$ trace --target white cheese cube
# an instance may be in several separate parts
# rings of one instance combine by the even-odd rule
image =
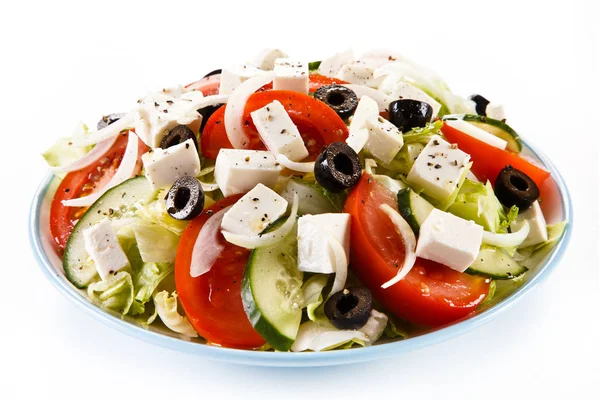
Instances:
[[[252,236],[260,234],[266,227],[284,215],[287,209],[288,203],[284,198],[269,188],[259,183],[241,198],[224,214],[221,226],[223,230],[236,234]]]
[[[192,139],[189,139],[184,142],[166,149],[157,148],[142,155],[142,160],[145,170],[145,175],[151,184],[153,189],[157,189],[169,187],[178,179],[184,176],[189,176],[194,177],[198,175],[201,166],[198,152]]]
[[[366,120],[366,126],[369,132],[367,141],[365,146],[365,150],[385,164],[389,164],[400,150],[403,145],[403,138],[402,134],[397,127],[380,116],[379,116]]]
[[[357,107],[351,119],[349,129],[349,136],[345,142],[358,153],[361,151],[366,144],[369,138],[369,132],[365,122],[369,119],[377,118],[379,115],[379,107],[376,101],[366,95],[361,97]]]
[[[214,174],[216,182],[225,196],[248,192],[258,184],[261,183],[268,187],[273,188],[275,185],[282,168],[272,153],[265,151],[244,150],[232,149],[221,149],[217,157]]]
[[[476,139],[486,143],[497,148],[504,150],[507,146],[507,142],[504,140],[496,136],[461,119],[455,120],[449,120],[445,121],[446,124]]]
[[[286,58],[287,54],[279,49],[269,48],[262,51],[255,57],[253,59],[250,64],[262,70],[266,71],[270,71],[274,69],[275,60],[278,58]]]
[[[199,124],[202,120],[202,116],[197,111],[198,107],[206,100],[200,91],[192,91],[184,93],[175,93],[176,97],[169,94],[174,92],[165,90],[165,92],[151,93],[144,98],[139,100],[139,106],[134,112],[134,125],[135,131],[139,138],[147,145],[152,148],[160,147],[160,144],[165,135],[172,129],[178,125],[188,125],[195,121]]]
[[[93,261],[102,280],[105,280],[109,275],[113,274],[129,265],[129,262],[126,255],[120,246],[117,236],[113,230],[111,222],[107,217],[89,228],[83,230],[84,246]]]
[[[460,150],[456,145],[452,145],[436,134],[421,152],[415,161],[407,176],[407,181],[412,184],[422,189],[425,194],[441,202],[445,200],[454,192],[463,173],[468,164],[470,157],[468,154]]]
[[[300,161],[309,155],[308,151],[297,128],[283,106],[279,101],[276,100],[251,113],[251,117],[262,140],[268,149],[275,155],[282,154],[286,156],[293,161]]]
[[[437,116],[441,108],[441,104],[434,99],[426,93],[420,89],[406,82],[398,81],[394,86],[390,94],[393,99],[409,99],[421,101],[429,104],[432,108],[432,118]]]
[[[317,72],[322,75],[331,77],[335,77],[342,67],[346,65],[354,63],[354,55],[352,49],[349,49],[343,52],[334,54],[333,56],[326,58],[320,64]]]
[[[308,94],[309,74],[308,65],[306,62],[285,58],[276,58],[274,67],[275,77],[273,83],[273,90],[288,90]]]
[[[472,221],[465,220],[454,215],[437,209],[433,209],[420,228],[416,252],[416,256],[440,263],[460,272],[464,272],[475,260],[478,254],[482,242],[483,228]]]
[[[248,79],[257,75],[262,72],[259,68],[251,65],[240,65],[222,69],[220,81],[219,94],[223,95],[230,94],[242,83]]]
[[[526,240],[518,247],[522,248],[542,243],[548,240],[548,234],[546,222],[538,201],[535,201],[530,208],[519,213],[518,217],[510,226],[512,232],[516,232],[522,227],[525,222],[529,222],[530,230]]]
[[[331,241],[334,240],[338,241],[344,249],[347,261],[349,259],[350,243],[350,215],[345,213],[328,213],[330,214],[308,215],[301,216],[298,221],[298,270],[306,272],[331,274],[329,273],[335,273],[335,259],[334,254],[331,248]]]
[[[503,105],[494,103],[489,103],[486,107],[486,108],[485,112],[487,117],[501,121],[506,120],[506,117]]]
[[[347,65],[344,65],[339,71],[336,77],[340,79],[344,80],[352,84],[358,84],[367,86],[372,88],[376,88],[380,85],[384,78],[384,77],[375,78],[373,75],[375,69],[368,66],[359,62]]]

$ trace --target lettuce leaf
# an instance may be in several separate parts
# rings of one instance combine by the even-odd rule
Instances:
[[[157,224],[140,221],[133,225],[136,242],[140,252],[141,257],[144,262],[161,263],[171,263],[175,261],[175,257],[179,241],[179,236],[163,226]]]
[[[315,274],[304,283],[302,288],[302,292],[304,300],[304,306],[306,307],[308,316],[311,321],[315,322],[323,318],[324,315],[317,316],[316,313],[317,308],[323,303],[324,299],[323,294],[323,290],[327,284],[329,279],[329,275],[321,274]]]
[[[134,304],[134,287],[131,275],[125,271],[121,271],[116,274],[103,281],[93,283],[88,286],[88,295],[92,302],[103,308],[125,315],[131,312],[134,314],[139,314],[143,312],[143,307],[138,304]]]
[[[497,232],[502,231],[501,222],[507,220],[503,207],[496,197],[489,181],[484,184],[466,179],[457,194],[456,198],[447,211],[462,218],[473,221],[479,225],[483,226],[486,231],[493,232]]]
[[[293,177],[287,181],[279,194],[287,200],[291,207],[293,199],[293,194],[297,193],[300,201],[299,206],[298,213],[302,215],[308,214],[336,213],[342,211],[346,195],[343,193],[333,193],[327,190],[315,182],[308,181]]]
[[[178,301],[176,292],[173,292],[171,296],[167,291],[162,291],[153,296],[155,307],[160,318],[167,327],[175,332],[191,337],[197,337],[198,335],[186,317],[179,314],[178,309]]]
[[[136,211],[136,215],[145,219],[150,222],[157,224],[177,235],[180,236],[189,223],[188,221],[178,220],[169,215],[166,210],[166,201],[165,199],[167,192],[166,190],[159,190],[157,193],[155,198],[147,202],[139,204],[139,205]]]
[[[50,167],[55,167],[67,165],[87,154],[94,146],[80,147],[74,146],[72,143],[72,137],[70,138],[60,138],[49,148],[42,154],[42,156]],[[79,123],[73,136],[86,135],[88,131],[88,127],[81,123]]]
[[[545,242],[518,250],[514,255],[515,260],[524,266],[531,270],[540,265],[541,262],[547,257],[563,235],[568,224],[567,220],[547,226],[548,234],[548,240]]]

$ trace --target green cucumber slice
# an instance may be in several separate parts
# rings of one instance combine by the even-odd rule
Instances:
[[[517,132],[503,121],[493,119],[485,116],[469,114],[452,114],[444,117],[443,120],[461,119],[498,137],[506,141],[507,143],[507,150],[518,153],[522,151],[522,142]]]
[[[492,247],[483,247],[480,251],[476,260],[465,272],[475,275],[479,275],[494,278],[492,279],[504,280],[516,278],[528,271],[528,268],[520,265],[511,257],[501,249]]]
[[[284,239],[272,246],[254,249],[251,254],[245,269],[242,284],[242,299],[247,316],[255,329],[274,349],[281,351],[288,351],[294,342],[300,325],[302,314],[302,282],[303,276],[297,267],[297,228],[295,227]],[[282,222],[278,222],[273,225],[273,230],[277,228]]]
[[[97,272],[94,263],[90,260],[84,245],[83,231],[105,218],[118,219],[131,210],[135,203],[150,196],[154,193],[147,179],[143,176],[130,179],[115,187],[110,189],[95,202],[75,225],[67,243],[63,257],[63,267],[66,277],[77,288],[84,289],[97,278]]]
[[[420,227],[435,207],[422,197],[410,188],[403,188],[397,194],[399,211],[402,216],[409,224],[416,235],[419,234]]]

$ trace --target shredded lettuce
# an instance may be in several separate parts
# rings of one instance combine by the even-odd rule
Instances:
[[[161,281],[174,271],[174,266],[170,263],[144,263],[141,268],[134,276],[133,280],[136,293],[134,298],[144,304],[149,301],[156,288],[157,288]]]
[[[178,333],[191,337],[197,337],[198,335],[186,317],[179,314],[178,309],[178,300],[176,292],[173,292],[171,296],[167,291],[161,291],[153,296],[155,306],[158,314],[163,323],[170,329]]]
[[[408,322],[399,319],[394,316],[389,316],[388,314],[388,319],[387,324],[384,331],[384,335],[388,338],[398,338],[396,337],[407,338],[409,335],[409,331]]]
[[[121,271],[116,274],[103,281],[93,283],[88,286],[88,296],[94,303],[106,309],[125,315],[131,313],[134,315],[144,313],[143,305],[136,302],[134,296],[134,287],[131,275],[125,271]]]
[[[434,121],[434,122],[426,124],[426,126],[421,128],[421,127],[414,128],[403,135],[404,144],[413,143],[420,143],[424,145],[427,145],[431,139],[432,136],[437,135],[441,135],[441,129],[443,126],[443,121],[439,120]]]
[[[42,156],[50,167],[55,167],[64,166],[69,164],[86,155],[94,146],[79,147],[72,144],[73,138],[74,137],[88,134],[88,129],[86,125],[79,123],[72,138],[60,138],[49,148],[42,154]]]
[[[304,306],[306,307],[308,316],[311,321],[315,322],[323,316],[317,316],[316,313],[317,308],[323,304],[324,299],[323,294],[323,290],[327,284],[329,279],[329,275],[321,274],[315,274],[303,284],[302,291],[304,302]]]
[[[466,178],[464,182],[461,186],[453,203],[448,207],[447,211],[462,218],[473,221],[484,228],[487,231],[495,233],[498,232],[507,232],[501,228],[506,224],[507,218],[505,213],[503,207],[496,197],[491,184],[488,180],[485,185],[479,182],[474,182]]]
[[[166,210],[166,201],[165,199],[167,192],[166,190],[161,190],[156,193],[156,197],[152,200],[140,204],[136,211],[136,215],[165,228],[177,235],[181,235],[183,231],[188,224],[188,221],[178,220],[170,216]]]
[[[546,258],[563,235],[568,223],[567,221],[560,221],[562,222],[547,226],[548,234],[548,240],[542,243],[524,248],[517,251],[514,255],[515,260],[530,270],[536,267]]]
[[[300,215],[309,214],[336,213],[342,211],[346,195],[345,193],[333,193],[327,190],[315,182],[306,181],[298,178],[293,177],[286,182],[280,194],[284,198],[291,204],[293,200],[294,193],[297,193],[300,201],[298,211]]]
[[[175,257],[179,241],[179,236],[166,228],[160,225],[143,221],[139,221],[133,225],[136,240],[143,262],[166,263],[171,263],[175,261]]]

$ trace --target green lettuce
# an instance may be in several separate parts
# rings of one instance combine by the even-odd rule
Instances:
[[[144,263],[139,271],[134,274],[133,280],[135,291],[135,299],[145,304],[145,303],[149,301],[155,290],[161,282],[165,278],[174,271],[174,266],[170,263]]]
[[[155,306],[158,314],[163,323],[170,329],[178,333],[191,337],[197,337],[198,335],[186,317],[179,314],[178,309],[178,300],[176,292],[173,292],[171,296],[167,291],[161,291],[153,296]]]
[[[156,193],[155,198],[149,201],[140,203],[136,211],[136,215],[161,226],[174,233],[175,234],[180,236],[188,224],[188,221],[178,220],[170,216],[166,210],[166,199],[167,190],[161,190]]]
[[[315,274],[304,283],[302,288],[302,292],[304,300],[304,306],[306,307],[308,316],[311,321],[315,322],[323,317],[320,312],[318,317],[316,313],[317,308],[323,304],[324,299],[323,294],[323,290],[327,284],[330,276],[323,274]]]
[[[522,265],[531,270],[538,266],[550,253],[563,235],[568,224],[567,220],[547,226],[548,234],[548,240],[539,244],[520,249],[516,252],[514,258]]]
[[[495,195],[492,186],[489,181],[485,184],[465,179],[457,194],[453,203],[448,207],[447,211],[462,218],[473,221],[489,232],[502,232],[502,222],[507,220],[503,207]]]
[[[133,225],[136,242],[140,252],[141,257],[144,262],[167,263],[171,263],[175,261],[175,257],[179,241],[179,236],[163,226],[157,224],[140,221]]]
[[[125,271],[121,271],[116,274],[109,276],[106,280],[93,283],[88,286],[88,296],[93,302],[103,308],[125,315],[130,313],[134,315],[144,313],[144,307],[135,301],[133,280],[130,274]]]
[[[299,200],[299,204],[298,213],[302,215],[309,214],[338,213],[342,211],[347,193],[333,193],[324,188],[316,182],[306,180],[294,177],[285,182],[285,185],[280,192],[281,196],[287,200],[291,207],[294,193],[298,194]]]

